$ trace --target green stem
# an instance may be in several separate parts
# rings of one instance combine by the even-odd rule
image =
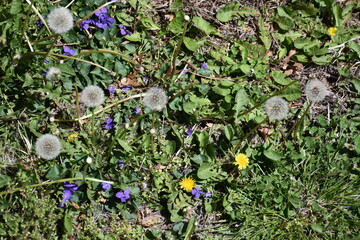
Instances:
[[[0,192],[0,196],[3,195],[12,193],[30,188],[32,188],[42,186],[49,185],[57,183],[67,182],[74,181],[80,181],[84,180],[96,182],[103,182],[111,184],[114,184],[114,182],[110,181],[106,181],[90,177],[85,177],[87,178],[80,177],[82,178],[69,178],[63,179],[47,182],[36,184],[30,185],[23,187],[15,188],[11,190],[2,192]]]

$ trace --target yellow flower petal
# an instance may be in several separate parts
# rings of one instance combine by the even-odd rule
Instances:
[[[180,183],[180,186],[186,190],[187,191],[191,191],[195,186],[195,180],[194,180],[190,178],[183,178]]]
[[[240,154],[236,155],[235,159],[235,163],[234,164],[239,166],[237,167],[241,170],[245,169],[249,164],[249,160],[247,156],[244,154]]]
[[[332,36],[336,35],[336,33],[338,29],[335,27],[330,27],[328,30],[328,35]]]

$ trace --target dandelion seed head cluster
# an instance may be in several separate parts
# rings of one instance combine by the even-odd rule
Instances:
[[[187,191],[191,191],[195,186],[195,180],[194,180],[190,178],[182,178],[181,183],[180,181],[180,186]]]
[[[61,144],[59,138],[51,134],[46,134],[37,139],[35,146],[35,149],[38,156],[44,159],[49,160],[56,158],[60,153],[61,148]]]
[[[55,33],[60,34],[68,32],[73,26],[73,16],[69,9],[62,7],[53,10],[49,13],[48,18],[48,24],[49,26]]]
[[[58,68],[54,67],[50,67],[46,73],[46,79],[51,80],[55,79],[56,78],[61,74],[61,70]]]
[[[318,102],[324,100],[325,98],[328,94],[329,93],[325,84],[319,80],[317,80],[316,79],[308,82],[305,86],[305,94],[308,99],[309,100],[313,102]]]
[[[149,108],[149,109],[157,111],[161,111],[166,105],[168,100],[166,93],[162,88],[152,87],[146,91],[144,98],[144,103],[145,107]]]
[[[102,104],[104,100],[104,92],[100,87],[92,85],[88,85],[90,86],[85,87],[81,94],[81,96],[80,98],[86,107],[96,107]]]
[[[280,120],[284,119],[287,115],[289,110],[287,102],[282,98],[280,97],[270,97],[265,103],[265,111],[270,120]]]
[[[247,156],[244,154],[239,154],[237,155],[236,155],[235,159],[235,163],[233,164],[237,165],[240,170],[242,170],[246,168],[249,164],[249,160]]]

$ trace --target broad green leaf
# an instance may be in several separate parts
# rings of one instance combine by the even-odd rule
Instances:
[[[272,71],[271,74],[271,78],[272,76],[273,80],[279,84],[284,86],[290,83],[292,81],[281,71],[275,70],[277,71]]]
[[[281,29],[286,30],[290,30],[294,28],[295,28],[295,24],[293,20],[289,18],[283,17],[279,17],[275,19],[275,21]]]
[[[216,175],[216,170],[214,169],[214,165],[210,163],[206,163],[201,165],[197,172],[197,176],[201,179],[207,179]]]
[[[223,88],[218,86],[214,86],[212,89],[215,93],[220,95],[225,96],[230,94],[231,90],[227,88]]]
[[[184,240],[191,240],[192,238],[192,234],[194,233],[195,227],[195,223],[196,217],[194,216],[189,220],[187,228],[185,233]]]
[[[230,87],[234,85],[235,83],[231,81],[221,81],[220,84],[221,86],[226,87]]]
[[[130,35],[126,35],[125,38],[130,41],[136,42],[140,42],[141,40],[141,36],[139,32],[136,32]]]
[[[175,1],[171,3],[170,10],[176,10],[184,7],[184,5],[182,1],[183,0],[175,0]]]
[[[46,176],[47,179],[53,180],[57,180],[62,178],[66,175],[66,171],[67,171],[65,168],[60,165],[54,165],[49,171],[47,175]]]
[[[236,112],[235,117],[236,119],[240,113],[241,112],[245,110],[245,106],[248,105],[249,101],[249,99],[248,95],[244,89],[239,89],[235,97],[235,103],[236,101],[235,108],[234,106]]]
[[[64,64],[60,64],[55,67],[58,67],[60,69],[62,73],[64,73],[74,76],[76,76],[76,74],[73,67],[72,67],[68,64],[66,63],[62,63]]]
[[[270,159],[273,160],[277,161],[282,159],[284,156],[280,153],[276,151],[272,150],[265,150],[264,153],[265,156]]]
[[[210,23],[203,19],[199,17],[194,17],[192,20],[195,26],[201,30],[204,31],[206,35],[214,34],[218,32],[217,31],[216,28],[211,25]]]
[[[260,17],[259,20],[259,26],[260,34],[261,34],[260,38],[264,44],[264,45],[267,50],[270,49],[272,41],[272,38],[270,37],[270,33],[268,29],[265,25],[263,18]]]
[[[358,44],[354,41],[350,41],[348,44],[348,47],[353,50],[357,53],[358,57],[360,57],[360,45]]]
[[[216,16],[217,19],[222,22],[227,22],[232,20],[236,17],[240,16],[259,15],[259,12],[251,8],[247,7],[240,7],[240,4],[237,2],[233,2],[220,9]]]
[[[292,101],[296,100],[302,96],[303,92],[301,90],[301,86],[298,82],[298,84],[293,84],[285,89],[285,90],[281,92],[278,96],[283,97],[288,101]]]
[[[66,210],[64,216],[63,220],[64,228],[65,229],[67,233],[72,234],[73,232],[73,228],[71,223],[71,219],[68,213],[69,213],[69,210]]]
[[[20,13],[21,9],[22,1],[20,0],[12,0],[11,3],[10,14],[11,14],[15,15]],[[5,4],[4,2],[1,4]]]
[[[249,73],[251,70],[251,66],[247,64],[241,64],[240,66],[240,70],[246,74],[250,74]]]
[[[359,135],[355,138],[354,143],[355,149],[358,154],[360,154],[360,135]]]
[[[116,61],[115,63],[115,67],[114,70],[116,74],[120,74],[121,76],[125,76],[129,73],[128,72],[124,64],[120,61]]]
[[[26,73],[25,76],[25,81],[22,87],[24,87],[31,86],[34,82],[33,78],[31,77],[29,73]]]
[[[183,103],[183,109],[186,113],[191,114],[193,114],[196,109],[197,105],[196,103],[192,102],[187,102]]]
[[[191,101],[197,104],[202,105],[210,105],[212,104],[210,100],[206,98],[200,98],[193,95],[191,96],[190,97],[190,101]]]
[[[185,24],[184,15],[185,15],[183,11],[177,11],[176,14],[175,18],[170,22],[168,26],[170,31],[174,33],[174,34],[178,34],[183,32],[184,28],[184,22]]]
[[[188,37],[184,37],[184,43],[186,47],[187,48],[191,51],[196,51],[200,46],[197,42],[197,41],[192,38]]]
[[[161,28],[156,24],[155,24],[152,18],[148,17],[144,17],[140,19],[142,20],[141,21],[145,28],[149,30],[158,30]]]
[[[234,136],[234,130],[231,125],[226,125],[225,128],[225,134],[226,138],[230,141],[232,141]]]
[[[0,177],[0,188],[4,187],[4,186],[8,185],[9,182],[10,184],[11,178],[9,176],[1,174]]]
[[[295,58],[295,60],[299,62],[303,62],[305,63],[309,61],[307,57],[306,56],[306,55],[301,54],[297,54],[291,57]]]
[[[317,64],[320,65],[326,65],[330,63],[333,59],[333,56],[329,55],[325,55],[325,56],[316,57],[318,56],[312,56],[312,61]]]
[[[351,82],[354,86],[358,93],[360,93],[360,79],[356,78],[355,78],[351,80]]]
[[[119,139],[117,140],[120,146],[127,152],[131,152],[134,150],[124,141]]]
[[[209,141],[209,133],[205,131],[200,132],[198,135],[197,135],[199,143],[200,143],[200,147],[204,147],[204,146],[208,145]]]
[[[310,225],[313,230],[319,233],[321,233],[325,230],[324,229],[323,225],[317,224],[313,224],[311,225]]]

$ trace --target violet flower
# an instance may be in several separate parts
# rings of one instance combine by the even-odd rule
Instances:
[[[105,129],[110,130],[114,128],[116,124],[113,120],[112,118],[107,118],[105,122],[106,122]]]
[[[126,27],[127,26],[121,25],[117,26],[120,28],[120,34],[123,36],[127,35],[131,35],[133,33],[129,31],[128,31]]]
[[[129,199],[130,199],[130,189],[126,189],[122,192],[120,192],[116,193],[116,197],[120,199],[122,201],[120,202],[124,202]]]
[[[114,94],[116,89],[114,86],[110,86],[108,89],[108,90],[110,94]]]
[[[186,137],[190,137],[192,134],[194,130],[194,126],[190,126],[185,132],[185,134],[188,136]]]
[[[70,48],[69,46],[64,46],[63,49],[64,51],[63,55],[68,56],[73,56],[75,54],[75,50]]]
[[[122,168],[125,166],[124,161],[120,160],[119,162],[119,166]]]
[[[78,189],[78,185],[76,184],[71,184],[68,182],[64,182],[63,199],[61,204],[58,206],[63,207],[64,207],[67,202],[71,199],[72,199],[72,196],[77,189]]]
[[[103,190],[109,190],[111,188],[111,184],[104,182],[101,183],[102,186],[101,186]]]
[[[132,86],[130,85],[128,86],[123,86],[121,89],[125,91],[128,91],[132,89]]]
[[[198,186],[191,191],[191,192],[194,197],[195,198],[199,198],[200,196],[203,192],[202,192],[200,187]]]
[[[139,114],[141,113],[141,109],[139,107],[135,107],[135,109],[134,113],[138,115]]]
[[[205,62],[201,64],[201,68],[206,69],[208,69],[208,67],[206,63]]]
[[[212,193],[210,192],[208,192],[203,195],[204,198],[208,198],[212,197]]]

